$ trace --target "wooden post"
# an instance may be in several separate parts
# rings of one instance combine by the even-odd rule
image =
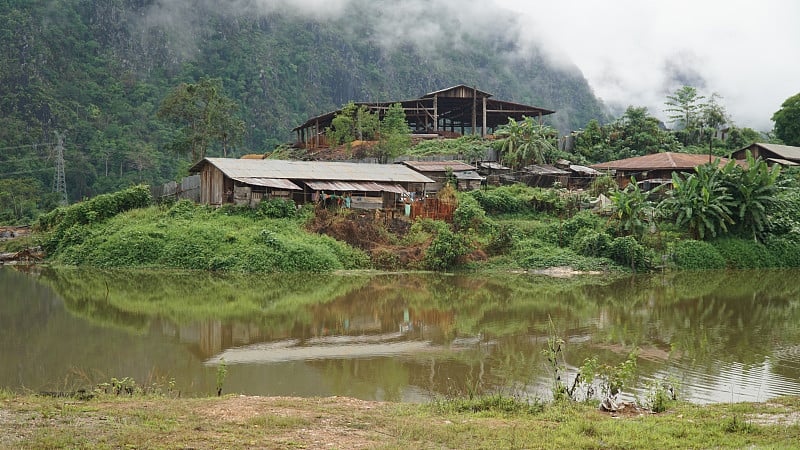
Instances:
[[[486,113],[487,105],[487,98],[483,96],[482,102],[482,106],[483,110],[482,115],[482,125],[481,136],[484,137],[486,136],[487,126],[487,111]]]
[[[475,135],[477,126],[477,89],[475,85],[473,88],[473,96],[472,111],[471,134]]]
[[[438,105],[438,94],[434,95],[433,103],[433,107],[434,111],[433,110],[434,120],[434,131],[438,131],[439,129]]]
[[[315,122],[315,131],[314,129],[315,136],[315,140],[316,140],[315,144],[315,148],[319,147],[320,141],[319,121],[318,118]]]

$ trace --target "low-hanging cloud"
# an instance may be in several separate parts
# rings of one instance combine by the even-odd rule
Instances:
[[[800,15],[800,3],[792,0],[701,2],[690,0],[675,0],[668,2],[625,0],[610,2],[581,1],[533,2],[498,0],[499,4],[523,15],[532,26],[521,34],[520,39],[547,47],[549,53],[574,62],[582,71],[597,94],[611,107],[647,106],[651,113],[663,119],[664,100],[667,95],[684,84],[692,85],[706,95],[717,91],[736,125],[768,131],[772,128],[771,117],[785,99],[800,91],[800,29],[796,23]]]
[[[312,21],[336,20],[347,25],[349,18],[366,18],[367,23],[353,24],[353,31],[361,30],[359,37],[369,39],[387,50],[409,44],[433,56],[442,49],[469,45],[470,39],[492,39],[513,43],[504,50],[509,56],[522,57],[535,53],[544,55],[554,64],[566,70],[580,70],[599,97],[617,112],[629,105],[648,107],[651,113],[662,119],[665,97],[685,84],[694,86],[707,96],[717,91],[736,125],[768,130],[772,128],[771,116],[786,98],[800,91],[800,28],[794,23],[800,15],[800,2],[785,0],[702,2],[691,0],[674,0],[670,2],[644,2],[637,0],[606,2],[569,0],[542,2],[519,0],[464,0],[457,2],[442,0],[157,0],[137,21],[144,27],[162,27],[170,32],[184,56],[191,56],[197,25],[207,19],[208,13],[233,16],[267,16],[275,13]]]

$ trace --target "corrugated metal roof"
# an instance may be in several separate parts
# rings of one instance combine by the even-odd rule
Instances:
[[[665,152],[613,161],[592,165],[591,168],[598,169],[635,170],[647,170],[670,169],[678,170],[689,169],[705,164],[709,162],[709,155]],[[730,159],[712,156],[712,160],[720,159],[720,164],[724,166]]]
[[[523,170],[537,175],[568,175],[569,172],[559,169],[554,166],[550,165],[531,165],[523,168]]]
[[[249,185],[263,186],[281,189],[296,190],[301,190],[303,189],[290,181],[285,179],[264,178],[230,177],[233,179]]]
[[[458,92],[466,90],[469,91],[475,91],[478,98],[487,97],[492,97],[493,95],[484,91],[479,90],[475,88],[467,86],[463,84],[452,86],[447,88],[425,94],[423,98],[433,97],[437,95],[446,93],[451,92]]]
[[[473,166],[460,161],[403,161],[402,163],[415,170],[422,172],[445,172],[449,169],[455,172],[473,170],[477,169]]]
[[[315,181],[309,181],[305,183],[312,189],[317,190],[341,191],[350,192],[393,192],[403,194],[408,193],[402,186],[391,184],[368,182]]]
[[[573,165],[569,165],[570,170],[584,175],[601,175],[602,173],[592,168],[580,165],[576,165],[572,164]]]
[[[228,158],[205,158],[190,168],[190,172],[199,172],[205,164],[212,164],[230,178],[263,178],[301,180],[358,181],[425,183],[434,183],[431,179],[405,166],[398,164],[368,164],[336,162],[270,160],[247,160]]]
[[[793,160],[800,160],[800,147],[783,145],[763,143],[754,143],[755,146],[761,147],[774,153],[784,159]]]
[[[454,175],[457,180],[482,180],[486,179],[474,171],[463,171],[461,172],[454,172],[453,176]]]
[[[796,166],[800,165],[796,162],[790,161],[785,159],[777,158],[767,158],[767,160],[785,166]]]
[[[483,168],[495,170],[510,170],[510,168],[502,165],[502,164],[495,162],[480,162],[479,165]]]

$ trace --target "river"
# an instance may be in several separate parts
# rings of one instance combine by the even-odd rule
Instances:
[[[594,357],[603,364],[619,365],[633,348],[638,348],[637,378],[624,395],[644,397],[655,380],[669,380],[681,398],[698,403],[760,401],[786,394],[800,394],[800,287],[798,271],[691,272],[638,276],[581,276],[563,280],[525,274],[381,274],[225,275],[201,272],[110,271],[38,268],[26,270],[0,267],[0,387],[14,391],[68,391],[128,377],[141,386],[173,386],[182,395],[213,395],[219,380],[225,393],[300,396],[347,396],[371,400],[423,402],[439,397],[492,392],[546,399],[551,395],[552,373],[544,352],[550,339],[564,340],[562,356],[568,382],[585,359]]]

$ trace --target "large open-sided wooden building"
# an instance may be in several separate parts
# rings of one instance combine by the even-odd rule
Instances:
[[[385,102],[358,102],[356,106],[365,106],[372,112],[383,116],[390,106],[397,103],[401,104],[405,112],[407,121],[414,134],[450,135],[479,134],[483,136],[493,133],[498,127],[507,123],[510,118],[521,120],[524,116],[537,118],[541,121],[542,117],[554,113],[554,111],[534,106],[493,99],[492,94],[464,85],[459,85],[426,94],[416,99]],[[326,145],[325,130],[330,127],[333,119],[342,109],[338,109],[309,119],[294,129],[298,146],[313,148]]]

